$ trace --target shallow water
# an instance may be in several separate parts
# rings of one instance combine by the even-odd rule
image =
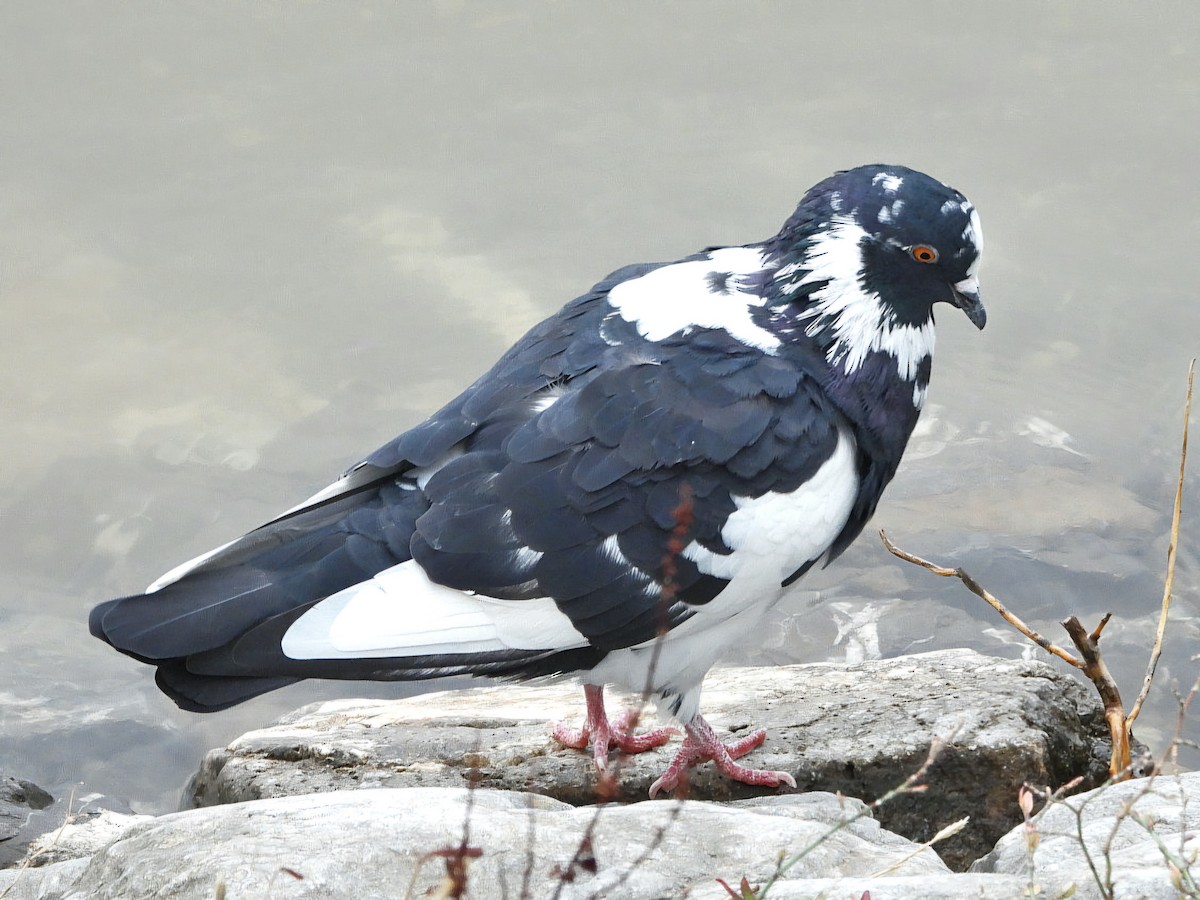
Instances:
[[[207,718],[180,712],[154,689],[150,671],[87,637],[86,613],[97,600],[139,590],[168,568],[245,531],[302,498],[465,386],[530,325],[624,262],[675,258],[712,243],[740,243],[773,234],[806,187],[836,169],[884,159],[917,166],[961,188],[981,210],[987,241],[983,278],[990,325],[981,335],[950,309],[943,312],[930,409],[875,522],[908,550],[970,571],[1048,636],[1066,641],[1057,620],[1117,613],[1103,640],[1108,661],[1128,697],[1138,689],[1161,591],[1186,371],[1200,332],[1196,150],[1200,137],[1200,21],[1183,6],[1175,12],[1082,4],[927,5],[928,16],[897,7],[808,10],[801,4],[633,4],[607,15],[586,4],[264,4],[245,9],[150,4],[6,4],[0,7],[0,239],[4,328],[0,358],[0,769],[67,793],[155,813],[171,809],[204,751],[309,700],[342,695],[395,696],[430,686],[304,684]],[[800,583],[771,629],[730,662],[802,661],[888,655],[962,645],[1001,655],[1038,655],[964,588],[891,559],[869,531],[840,562]],[[1197,675],[1199,508],[1195,477],[1188,484],[1173,620],[1156,689],[1136,734],[1160,748],[1175,725],[1173,684],[1185,689]]]

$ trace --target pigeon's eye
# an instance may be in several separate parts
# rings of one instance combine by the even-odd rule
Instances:
[[[938,251],[933,246],[921,244],[912,247],[909,252],[913,259],[922,263],[933,263],[937,261],[939,257]]]

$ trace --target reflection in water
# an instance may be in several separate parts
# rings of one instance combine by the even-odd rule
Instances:
[[[1127,694],[1138,686],[1158,607],[1186,367],[1200,329],[1191,150],[1200,136],[1200,23],[1088,6],[958,7],[933,22],[882,9],[710,5],[701,16],[649,4],[609,18],[581,6],[437,4],[426,8],[366,4],[257,7],[237,19],[207,9],[149,5],[116,15],[100,7],[3,6],[0,233],[3,261],[0,447],[0,763],[62,795],[70,785],[154,812],[170,809],[204,750],[314,698],[394,695],[431,686],[305,684],[208,718],[180,713],[158,694],[143,669],[86,637],[86,612],[96,600],[140,589],[168,568],[269,518],[455,394],[531,324],[617,266],[765,236],[807,185],[834,169],[882,159],[914,165],[959,186],[980,206],[989,234],[983,286],[993,322],[979,341],[964,322],[943,321],[929,414],[875,522],[908,550],[967,568],[1047,635],[1071,612],[1088,622],[1112,608],[1105,653]],[[974,596],[889,558],[869,531],[839,563],[802,581],[772,631],[736,660],[750,663],[869,657],[964,645],[1008,657],[1030,654]],[[1196,489],[1188,487],[1174,621],[1155,693],[1137,735],[1157,747],[1174,725],[1170,683],[1191,684],[1197,633]]]

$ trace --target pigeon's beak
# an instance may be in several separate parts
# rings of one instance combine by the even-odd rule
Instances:
[[[951,303],[958,308],[963,310],[972,323],[979,329],[983,329],[986,323],[986,311],[980,297],[978,279],[972,275],[951,286],[953,297]]]

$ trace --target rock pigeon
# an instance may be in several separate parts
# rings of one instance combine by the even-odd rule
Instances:
[[[531,330],[455,400],[356,464],[327,488],[247,535],[171,570],[142,593],[101,603],[90,615],[91,632],[125,654],[157,667],[157,685],[183,709],[212,712],[304,678],[407,680],[466,674],[525,678],[577,672],[585,687],[586,716],[582,729],[554,728],[560,744],[591,750],[601,772],[612,748],[634,753],[666,742],[673,728],[634,734],[630,717],[607,718],[602,689],[611,682],[648,694],[685,729],[683,745],[650,794],[675,789],[692,766],[710,760],[729,778],[760,786],[795,785],[789,773],[752,769],[733,761],[763,743],[761,729],[726,746],[699,712],[700,685],[708,669],[735,641],[752,637],[784,590],[815,564],[836,559],[860,533],[897,468],[926,397],[934,345],[934,304],[946,301],[982,329],[986,319],[977,284],[982,238],[977,210],[962,194],[921,172],[897,165],[868,165],[836,173],[809,190],[775,237],[742,246],[715,246],[677,261],[624,266]]]

